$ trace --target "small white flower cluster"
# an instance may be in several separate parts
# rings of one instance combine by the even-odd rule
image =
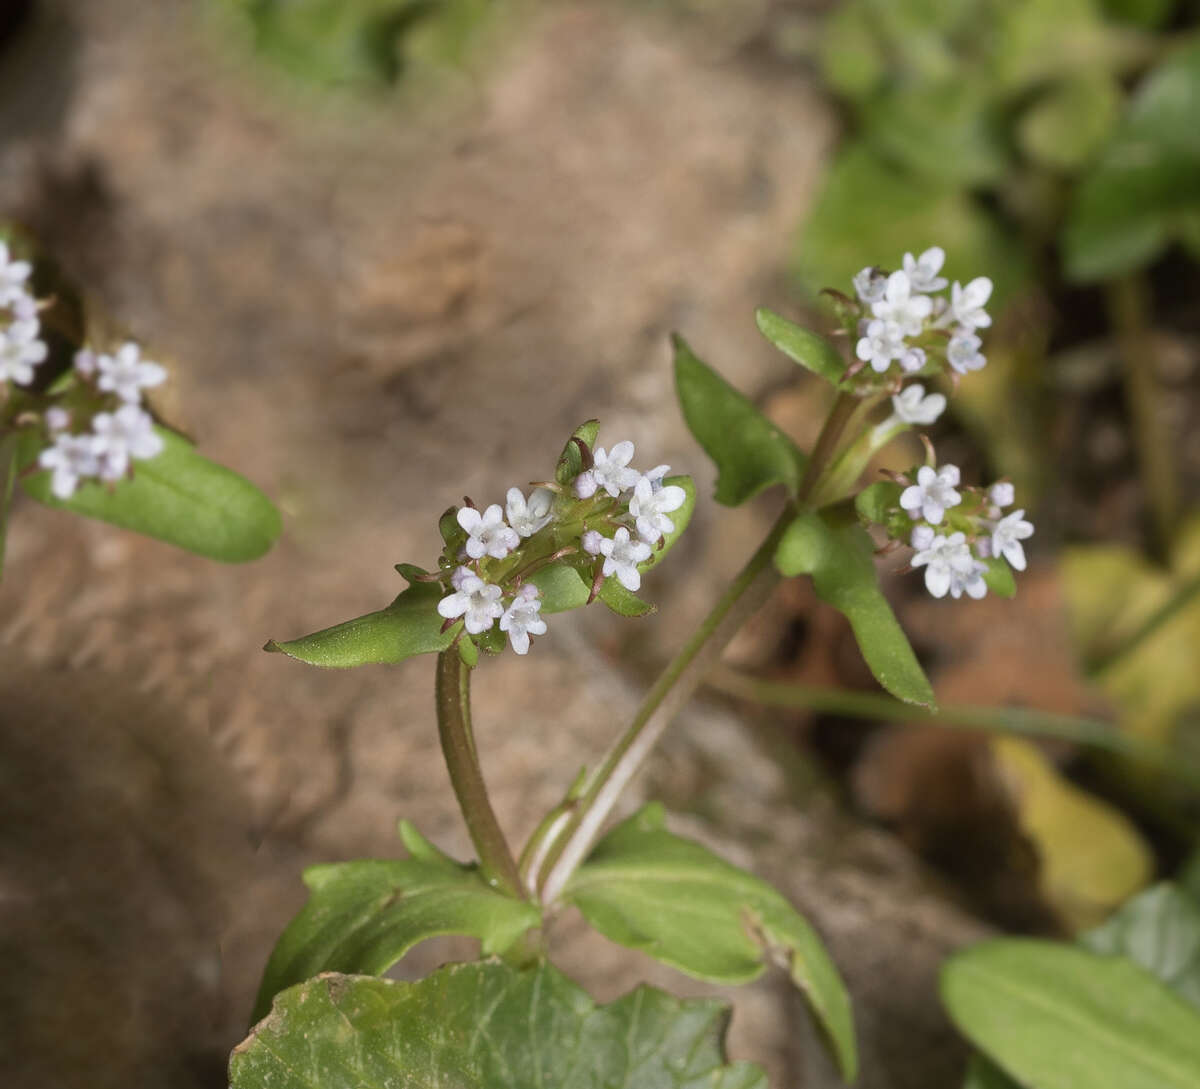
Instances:
[[[855,352],[858,361],[882,376],[898,362],[901,373],[911,374],[925,369],[930,354],[944,352],[947,363],[960,376],[983,367],[986,362],[976,330],[987,327],[992,322],[984,307],[992,292],[992,280],[981,276],[964,285],[953,282],[949,298],[933,295],[947,288],[949,282],[939,274],[945,259],[945,252],[935,245],[914,258],[910,252],[903,255],[902,269],[889,273],[876,267],[863,268],[853,279],[862,313]]]
[[[595,590],[603,579],[614,576],[626,590],[638,591],[641,580],[639,566],[653,555],[653,547],[676,528],[669,515],[685,504],[687,493],[680,486],[663,483],[670,467],[661,465],[644,474],[630,467],[635,445],[625,440],[606,450],[601,446],[587,452],[590,464],[566,485],[537,485],[528,497],[516,486],[507,491],[505,508],[493,503],[481,512],[470,504],[457,510],[455,519],[464,536],[448,580],[450,592],[438,603],[438,613],[450,623],[462,620],[467,635],[482,635],[498,624],[516,654],[527,654],[533,636],[545,634],[547,627],[540,614],[542,603],[537,586],[526,580],[540,568],[565,557],[597,557],[592,569]]]
[[[0,240],[0,381],[25,386],[33,381],[35,368],[47,357],[47,346],[41,338],[41,327],[38,315],[38,306],[28,283],[32,270],[30,262],[13,260],[8,245]]]
[[[915,482],[908,485],[899,495],[899,504],[907,516],[908,542],[915,551],[911,567],[925,567],[925,586],[934,597],[959,597],[964,593],[975,599],[983,598],[987,589],[984,577],[989,557],[1003,557],[1015,570],[1022,571],[1027,566],[1022,541],[1033,535],[1034,525],[1025,519],[1023,508],[1005,515],[1001,512],[1015,501],[1012,483],[1000,481],[987,490],[960,487],[959,467],[948,463],[939,468],[927,464],[918,470]]]
[[[57,404],[46,410],[44,419],[53,442],[39,454],[39,467],[52,471],[51,490],[62,501],[73,495],[81,480],[91,478],[114,483],[129,474],[132,460],[153,459],[163,448],[162,438],[155,432],[152,418],[141,406],[142,390],[160,385],[168,374],[159,364],[142,359],[138,345],[127,341],[112,356],[83,349],[75,355],[74,370],[84,388],[90,388],[101,397],[102,410],[96,412],[92,404],[77,406],[74,412]],[[70,431],[73,423],[89,428],[79,433]]]

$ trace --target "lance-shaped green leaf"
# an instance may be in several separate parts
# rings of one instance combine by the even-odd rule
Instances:
[[[418,583],[409,586],[386,608],[333,626],[294,640],[280,643],[273,640],[267,643],[264,649],[285,654],[309,664],[330,668],[347,668],[368,664],[392,664],[420,654],[439,652],[450,646],[455,636],[454,630],[441,631],[445,619],[437,613],[437,604],[445,591],[438,583]]]
[[[881,686],[904,702],[933,707],[935,702],[933,691],[880,586],[874,560],[874,545],[868,533],[856,524],[835,525],[817,513],[800,514],[787,530],[776,551],[775,564],[784,575],[809,574],[819,597],[842,612],[848,618],[863,656]]]
[[[426,844],[406,860],[364,860],[309,867],[302,876],[311,893],[307,903],[282,934],[268,961],[255,1005],[254,1021],[265,1016],[276,993],[325,971],[381,975],[418,943],[439,935],[467,935],[480,939],[485,954],[504,951],[524,932],[541,924],[541,914],[535,905],[505,896],[489,886],[475,867],[458,864]],[[417,834],[409,827],[406,840]]]
[[[941,986],[942,998],[957,1028],[1019,1083],[1033,1089],[1189,1089],[1200,1084],[1200,1014],[1141,967],[1122,957],[1105,957],[1069,945],[1021,939],[1007,939],[983,943],[953,957],[943,968]]]
[[[1176,885],[1161,883],[1130,900],[1101,926],[1080,936],[1081,944],[1096,953],[1125,956],[1140,965],[1194,1006],[1200,1009],[1200,905]]]
[[[562,898],[576,905],[591,925],[615,942],[641,951],[698,979],[736,985],[758,978],[768,962],[785,962],[794,983],[804,991],[846,1080],[853,1081],[857,1063],[854,1032],[848,994],[818,935],[779,892],[763,881],[726,862],[701,845],[667,832],[662,805],[650,804],[609,832],[568,882]]]
[[[744,396],[693,353],[681,336],[674,335],[676,388],[685,418],[692,433],[716,465],[719,472],[715,495],[717,502],[735,507],[772,484],[782,484],[794,493],[801,477],[805,458],[802,452]]]
[[[839,386],[846,370],[845,361],[833,345],[824,338],[788,320],[766,308],[759,308],[756,312],[756,320],[759,330],[771,343],[792,360],[835,386]]]
[[[21,478],[21,487],[36,500],[47,505],[114,524],[215,560],[234,563],[256,559],[269,550],[282,529],[279,512],[258,488],[240,475],[203,457],[182,437],[159,426],[156,431],[163,441],[163,451],[154,458],[134,462],[134,479],[121,481],[111,488],[95,481],[84,481],[69,500],[56,500],[51,491],[51,473],[39,472]],[[22,439],[20,459],[23,468],[34,464],[42,442],[37,435],[28,435]]]
[[[681,1000],[650,987],[641,987],[608,1005],[597,1006],[584,991],[545,961],[523,970],[495,961],[446,965],[427,978],[412,983],[330,974],[281,993],[270,1014],[232,1054],[229,1073],[232,1089],[565,1089],[767,1089],[763,1072],[748,1063],[727,1063],[724,1048],[729,1009],[717,1000]]]
[[[599,425],[598,420],[589,420],[577,428],[565,446],[556,463],[555,479],[557,483],[565,486],[574,480],[584,468],[583,453],[580,443],[589,449],[594,449],[598,435]]]

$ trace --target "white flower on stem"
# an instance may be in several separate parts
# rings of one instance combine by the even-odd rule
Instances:
[[[667,515],[677,510],[686,502],[687,494],[683,488],[676,485],[666,485],[655,488],[653,480],[643,476],[636,484],[629,506],[630,514],[634,517],[639,536],[646,542],[652,544],[658,541],[664,534],[674,532],[675,524]]]
[[[1032,536],[1034,529],[1033,524],[1024,519],[1024,509],[1018,509],[1007,515],[994,524],[991,537],[991,553],[996,556],[1003,556],[1014,569],[1021,571],[1027,566],[1023,547],[1020,542]]]
[[[453,589],[457,591],[462,590],[464,579],[475,574],[470,568],[459,565],[450,576],[450,582]]]
[[[651,546],[640,541],[631,540],[629,530],[625,527],[619,527],[612,539],[606,538],[602,539],[599,547],[605,558],[602,571],[604,577],[615,575],[622,586],[634,593],[640,588],[641,574],[636,565],[649,559],[652,553]]]
[[[856,342],[856,357],[869,364],[878,373],[884,373],[894,360],[901,357],[907,350],[900,327],[894,322],[877,319],[866,322],[864,335]]]
[[[586,530],[581,537],[581,545],[584,551],[593,556],[597,556],[601,554],[601,546],[604,539],[603,535],[595,530]]]
[[[957,322],[968,329],[987,327],[991,324],[991,318],[984,309],[993,289],[992,281],[987,277],[977,277],[963,287],[956,281],[952,286],[950,311]]]
[[[962,497],[955,489],[960,480],[960,470],[952,464],[948,464],[937,470],[930,466],[923,466],[918,470],[917,483],[906,488],[900,495],[900,505],[914,517],[918,511],[928,523],[935,525],[941,524],[946,509],[958,505]]]
[[[492,504],[481,514],[477,509],[470,507],[460,508],[456,516],[459,525],[469,535],[464,549],[470,558],[478,560],[486,555],[501,560],[520,544],[520,536],[504,522],[502,508],[497,504]]]
[[[980,338],[969,331],[960,330],[951,339],[947,349],[947,360],[952,368],[960,374],[965,375],[971,371],[982,369],[988,360],[979,350],[982,342]]]
[[[641,476],[639,472],[629,467],[635,451],[634,443],[628,441],[622,441],[613,446],[609,452],[602,447],[597,447],[593,453],[593,466],[590,473],[597,489],[603,489],[613,498],[618,497],[621,492],[634,487]]]
[[[466,631],[473,635],[480,634],[490,629],[496,620],[502,616],[505,610],[500,600],[502,592],[500,587],[486,582],[475,574],[467,574],[461,580],[460,588],[439,601],[437,608],[440,615],[447,619],[464,618]]]
[[[156,456],[163,450],[163,440],[154,430],[152,417],[136,405],[125,404],[114,413],[100,412],[94,418],[92,424],[95,441],[95,448],[99,461],[98,475],[105,481],[116,481],[125,476],[131,459],[145,460]]]
[[[140,348],[132,342],[125,342],[113,356],[102,354],[96,356],[95,363],[100,375],[97,385],[100,390],[115,393],[121,400],[135,404],[141,399],[141,390],[154,387],[164,382],[168,374],[162,366],[154,362],[140,359]],[[78,356],[75,369],[79,369]]]
[[[96,448],[95,436],[90,435],[74,435],[62,433],[56,436],[54,444],[40,452],[38,461],[40,468],[52,470],[51,492],[60,500],[71,498],[81,478],[97,476],[100,466]]]
[[[945,253],[942,248],[935,246],[926,250],[914,259],[911,253],[905,253],[903,259],[903,270],[907,276],[913,290],[919,292],[930,293],[942,290],[947,286],[948,280],[938,275],[944,263]]]
[[[924,350],[918,347],[905,347],[899,358],[901,369],[907,373],[913,373],[920,370],[926,363],[926,354]]]
[[[945,536],[938,534],[931,539],[922,534],[921,543],[925,545],[911,560],[913,568],[926,566],[925,585],[930,594],[936,598],[944,597],[948,592],[957,599],[964,591],[973,598],[982,598],[986,593],[986,584],[981,576],[987,568],[973,556],[962,531]]]
[[[0,306],[10,306],[23,296],[29,295],[26,283],[32,270],[31,264],[26,261],[15,261],[11,259],[8,245],[0,240]]]
[[[853,283],[856,293],[861,301],[868,305],[884,300],[887,284],[887,277],[878,268],[869,266],[861,270],[853,279]]]
[[[528,583],[522,586],[507,609],[500,618],[500,629],[508,633],[510,644],[515,653],[522,656],[529,651],[531,635],[543,635],[547,630],[546,622],[539,615],[542,606],[537,588],[533,585]]]
[[[895,322],[905,335],[914,335],[920,332],[924,321],[930,316],[933,304],[928,296],[914,293],[912,285],[906,273],[902,271],[895,271],[888,277],[884,299],[872,304],[872,312],[875,317],[887,321]]]
[[[947,402],[945,396],[936,392],[926,395],[924,386],[918,382],[906,387],[891,399],[895,416],[904,423],[909,425],[926,426],[933,424],[945,410]]]
[[[47,345],[37,337],[41,327],[36,319],[14,321],[5,329],[0,331],[0,380],[8,380],[24,386],[33,380],[34,368],[47,357]]]
[[[988,492],[989,499],[998,508],[1003,508],[1012,505],[1015,499],[1015,491],[1012,482],[1001,481],[992,485]]]
[[[545,488],[535,488],[527,500],[519,488],[514,487],[509,489],[506,495],[506,512],[508,523],[520,537],[530,537],[550,522],[554,493]]]

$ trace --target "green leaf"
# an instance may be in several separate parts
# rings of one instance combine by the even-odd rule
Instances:
[[[818,936],[782,895],[768,884],[720,859],[705,847],[667,832],[661,805],[651,803],[607,834],[568,882],[562,898],[576,905],[591,925],[613,941],[641,951],[696,978],[724,984],[742,984],[760,976],[769,960],[784,957],[794,983],[803,990],[828,1039],[844,1079],[853,1081],[857,1064],[853,1024],[848,995]]]
[[[528,581],[538,588],[542,605],[541,612],[548,615],[581,607],[587,603],[591,588],[576,568],[566,563],[554,563],[535,573]]]
[[[786,435],[760,413],[751,401],[733,387],[693,353],[682,337],[674,335],[676,386],[684,416],[692,433],[716,465],[719,473],[715,495],[717,502],[736,507],[772,484],[782,484],[794,493],[798,486],[805,458]]]
[[[968,1067],[963,1089],[1023,1089],[989,1059],[977,1053],[972,1055],[968,1063]]]
[[[439,935],[466,935],[480,939],[484,953],[502,952],[527,930],[542,924],[537,906],[510,898],[490,888],[475,866],[459,865],[422,840],[420,854],[408,860],[364,860],[309,867],[303,875],[311,897],[280,937],[268,961],[255,1005],[253,1021],[265,1016],[276,993],[325,971],[381,975],[418,943]]]
[[[756,312],[756,322],[761,333],[777,348],[795,362],[837,387],[841,383],[846,367],[845,361],[833,345],[824,338],[795,324],[766,308],[759,308]]]
[[[1084,73],[1055,85],[1026,112],[1019,123],[1017,135],[1024,152],[1041,165],[1064,172],[1081,168],[1102,148],[1116,122],[1121,106],[1121,87],[1113,76],[1103,71]]]
[[[1011,568],[1002,558],[990,557],[984,561],[987,569],[984,573],[984,580],[990,591],[1001,597],[1010,599],[1016,595],[1016,581]]]
[[[1167,20],[1175,6],[1175,0],[1101,0],[1102,7],[1109,17],[1147,28],[1156,28]]]
[[[1161,883],[1133,898],[1101,926],[1081,936],[1079,942],[1095,953],[1125,956],[1150,972],[1193,1006],[1200,1008],[1200,905],[1178,887],[1169,883]]]
[[[1087,281],[1113,277],[1133,270],[1155,258],[1171,239],[1186,229],[1186,221],[1200,210],[1200,129],[1196,116],[1196,104],[1200,99],[1200,40],[1173,52],[1146,78],[1132,99],[1126,115],[1095,169],[1089,173],[1075,195],[1063,237],[1067,273],[1076,280]]]
[[[775,555],[776,566],[785,575],[811,574],[818,597],[847,615],[864,659],[880,684],[893,695],[906,702],[931,707],[935,704],[933,691],[905,635],[880,588],[874,561],[874,545],[869,535],[858,524],[833,525],[817,513],[801,514],[787,529]]]
[[[264,649],[282,653],[309,664],[329,668],[347,668],[368,664],[393,664],[420,654],[439,652],[448,648],[456,635],[453,630],[441,631],[444,620],[437,612],[437,603],[445,592],[438,583],[415,583],[402,592],[387,608],[350,620],[297,639],[281,643],[269,641]]]
[[[574,480],[584,468],[583,457],[579,444],[581,442],[591,450],[595,447],[599,429],[598,420],[589,420],[576,429],[560,455],[556,464],[555,478],[558,484],[565,486]]]
[[[621,616],[634,618],[648,615],[656,611],[656,607],[625,588],[615,577],[608,577],[602,584],[597,598],[614,612]]]
[[[573,1089],[767,1089],[760,1069],[747,1063],[726,1064],[724,1037],[730,1015],[723,1003],[706,999],[681,1000],[645,985],[608,1005],[598,1006],[568,978],[544,961],[524,970],[496,961],[445,965],[429,977],[413,983],[329,974],[281,993],[270,1014],[233,1053],[230,1063],[231,1089]]]
[[[478,648],[471,638],[464,633],[457,643],[460,658],[467,667],[472,669],[477,666],[479,658],[479,652]]]
[[[155,430],[165,443],[162,452],[152,459],[134,462],[134,478],[117,483],[112,489],[95,481],[83,482],[70,500],[60,501],[51,494],[51,473],[42,471],[21,478],[21,486],[32,498],[46,505],[117,525],[212,559],[233,563],[256,559],[268,551],[282,530],[279,512],[257,487],[236,473],[201,456],[185,439],[159,426]],[[35,463],[42,442],[39,436],[31,434],[23,437],[19,459],[23,469]]]
[[[942,998],[956,1026],[1014,1079],[1031,1089],[1191,1089],[1200,1084],[1200,1014],[1142,969],[1124,958],[1104,957],[1067,945],[1023,939],[1006,939],[984,943],[952,957],[943,967],[941,985]]]
[[[862,519],[871,524],[886,525],[890,517],[899,506],[899,497],[903,490],[903,486],[892,481],[879,481],[864,488],[855,498],[855,508]]]

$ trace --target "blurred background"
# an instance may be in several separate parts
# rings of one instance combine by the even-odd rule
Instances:
[[[403,815],[450,853],[469,854],[437,750],[429,660],[339,674],[311,670],[258,648],[382,606],[400,590],[394,562],[427,563],[440,548],[436,516],[465,493],[484,503],[548,473],[565,436],[584,418],[602,419],[601,443],[632,438],[645,464],[668,462],[710,494],[713,474],[674,405],[667,337],[675,329],[805,446],[822,422],[826,396],[756,334],[757,304],[821,326],[818,289],[939,244],[952,278],[996,281],[987,369],[965,380],[934,433],[940,455],[980,482],[1008,476],[1038,529],[1015,601],[932,601],[914,575],[884,581],[947,710],[934,725],[861,698],[876,691],[844,621],[799,585],[786,585],[731,648],[727,666],[669,733],[637,788],[682,814],[680,827],[780,885],[827,937],[857,1004],[866,1089],[959,1086],[965,1053],[937,1004],[937,967],[950,951],[996,930],[1070,937],[1161,875],[1200,884],[1193,856],[1200,807],[1200,11],[1194,0],[839,0],[10,0],[0,7],[0,218],[22,225],[84,290],[94,333],[133,334],[173,375],[157,407],[208,453],[257,481],[284,509],[284,540],[261,562],[231,569],[25,502],[15,509],[0,604],[0,1047],[14,1086],[220,1086],[272,942],[304,899],[304,864],[400,852],[393,825]],[[671,562],[646,586],[660,613],[637,623],[590,611],[558,617],[531,655],[484,662],[477,680],[478,741],[502,824],[520,840],[605,743],[773,518],[777,496],[731,512],[705,502]],[[835,1085],[789,985],[769,978],[739,993],[732,1052],[765,1064],[775,1086]],[[645,978],[678,989],[669,971],[584,933],[568,916],[551,935],[559,962],[605,1001]],[[445,941],[416,950],[399,972],[414,977],[470,947]],[[1131,744],[1080,744],[1111,723]],[[904,470],[921,456],[915,444],[879,465]]]

